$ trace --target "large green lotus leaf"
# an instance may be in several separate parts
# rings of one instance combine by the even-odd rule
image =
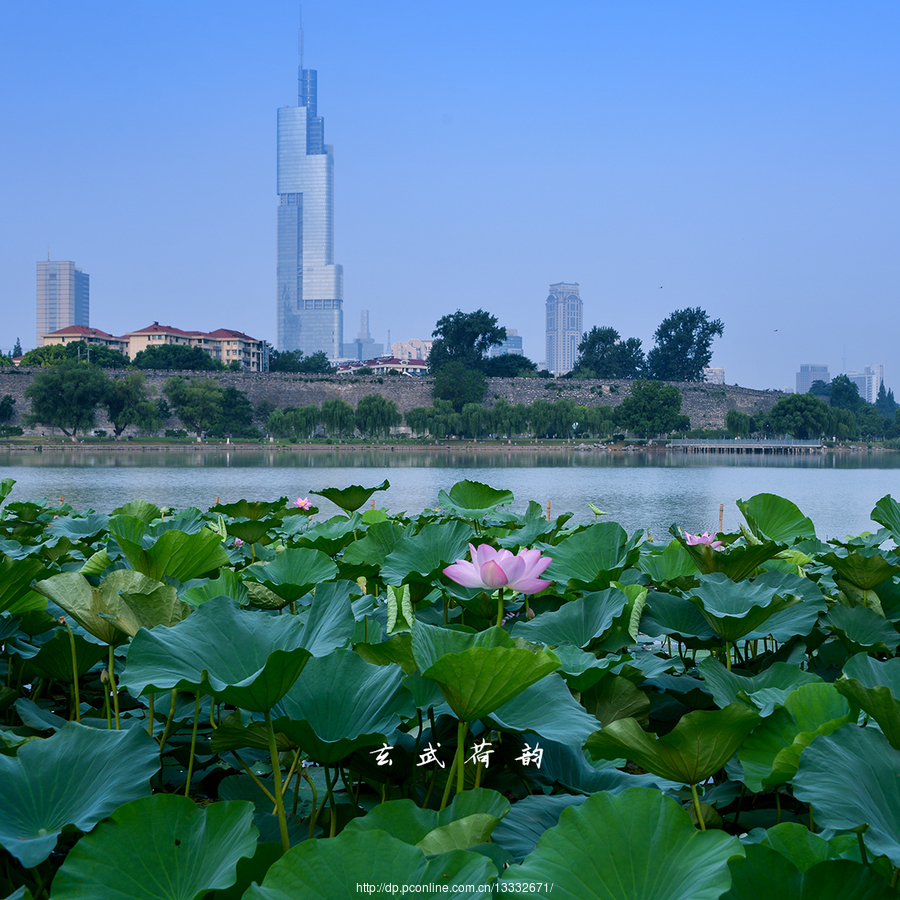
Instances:
[[[876,504],[871,514],[872,520],[886,527],[890,530],[892,536],[895,543],[900,544],[900,505],[889,494],[879,500]]]
[[[746,739],[738,752],[738,758],[744,773],[744,782],[751,791],[758,793],[789,782],[795,775],[803,752],[817,736],[831,733],[843,725],[856,720],[856,714],[831,683],[804,684],[786,696],[783,708],[776,710]]]
[[[94,513],[87,516],[81,517],[68,516],[55,518],[47,528],[44,534],[60,537],[65,537],[74,542],[82,541],[94,537],[107,528],[109,517],[101,514]]]
[[[682,544],[675,540],[669,542],[661,552],[643,553],[637,562],[636,567],[650,577],[651,581],[655,584],[672,581],[678,578],[696,577],[699,573],[697,566]]]
[[[423,677],[432,679],[438,684],[444,697],[458,719],[467,722],[472,722],[495,711],[518,694],[558,668],[559,662],[553,653],[497,646],[492,648],[475,646],[458,653],[445,654],[423,672]]]
[[[636,563],[640,555],[637,545],[643,532],[637,532],[630,538],[621,526],[614,522],[601,522],[592,525],[564,539],[555,546],[542,545],[542,549],[550,553],[553,561],[542,576],[558,583],[565,588],[581,590],[597,590],[607,588],[612,580],[616,580],[624,569]]]
[[[401,633],[393,636],[386,641],[378,643],[369,643],[363,642],[354,644],[353,649],[364,660],[375,665],[386,666],[396,662],[405,674],[415,672],[417,667],[412,652],[412,636],[408,633]]]
[[[243,518],[253,521],[264,520],[285,512],[287,499],[283,497],[275,501],[270,502],[260,501],[250,501],[243,499],[227,504],[219,504],[210,508],[209,513],[214,514],[220,514],[235,518]]]
[[[603,591],[586,594],[579,598],[565,603],[556,611],[543,613],[529,622],[517,622],[510,631],[512,637],[550,645],[570,644],[574,647],[582,648],[607,631],[628,602],[628,598],[621,590],[610,588]]]
[[[38,574],[42,572],[44,568],[42,561],[35,556],[16,560],[3,554],[0,558],[0,612],[12,608],[16,602],[28,594],[32,582]]]
[[[534,848],[543,833],[558,824],[562,811],[570,806],[580,806],[587,798],[583,795],[560,794],[556,795],[531,794],[525,797],[515,803],[509,813],[495,829],[492,835],[492,840],[511,854],[515,862],[520,863]]]
[[[801,872],[805,872],[818,863],[842,856],[857,846],[857,838],[852,835],[837,835],[829,841],[813,833],[804,825],[798,822],[783,822],[768,829],[759,828],[752,830],[744,841],[745,845],[755,843],[776,851],[795,866]]]
[[[5,478],[0,481],[0,505],[12,491],[17,480],[10,478]]]
[[[128,534],[113,529],[127,517],[120,517],[110,522],[111,532],[132,568],[151,578],[162,581],[168,576],[182,582],[204,575],[230,563],[219,534],[208,528],[201,528],[198,532],[190,534],[174,529],[164,531],[155,541],[145,547],[143,538],[136,540],[137,530],[129,530]],[[136,523],[142,520],[132,519]],[[145,523],[140,523],[146,529]]]
[[[159,747],[142,728],[119,731],[94,729],[74,723],[66,723],[55,735],[44,740],[31,742],[19,748],[17,757],[0,756],[0,844],[26,867],[36,866],[48,857],[55,846],[59,834],[69,825],[87,832],[122,804],[150,794],[149,780],[159,767]]]
[[[65,629],[60,628],[55,630],[51,638],[42,644],[37,654],[28,660],[28,665],[44,676],[64,682],[73,682],[73,664],[71,643],[69,635]],[[79,634],[73,634],[78,677],[83,676],[99,662],[107,658],[107,646],[87,640]]]
[[[779,596],[760,578],[757,583],[744,582],[736,583],[722,572],[701,576],[699,585],[691,589],[691,595],[688,599],[697,607],[713,631],[726,641],[735,641],[756,629],[773,614],[801,602],[796,595]]]
[[[245,579],[260,583],[281,598],[285,604],[295,601],[306,594],[318,583],[328,581],[336,575],[338,570],[334,562],[321,551],[304,548],[299,549],[289,549],[277,555],[276,559],[266,564],[251,566],[244,570]]]
[[[784,544],[766,540],[761,544],[753,544],[746,546],[731,546],[724,550],[717,550],[705,543],[689,545],[677,525],[672,525],[669,531],[682,545],[694,561],[701,573],[707,574],[716,573],[723,573],[736,582],[753,575],[762,564],[787,548]]]
[[[886,854],[894,866],[900,866],[900,752],[892,748],[884,735],[873,728],[846,726],[829,735],[817,737],[804,752],[793,784],[795,797],[812,805],[816,823],[821,827],[839,830],[864,829],[866,846],[874,856]]]
[[[124,515],[138,518],[147,523],[153,522],[154,520],[162,518],[162,511],[157,505],[142,500],[128,502],[124,505],[113,510],[111,515],[115,516]]]
[[[226,523],[226,531],[228,535],[235,537],[246,543],[268,543],[264,540],[270,528],[280,525],[282,520],[278,518],[272,518],[259,520],[240,517]]]
[[[736,504],[745,518],[753,534],[761,539],[792,544],[799,539],[816,538],[814,523],[801,512],[794,503],[775,494],[762,493],[752,497],[747,501],[737,500]]]
[[[395,838],[383,831],[353,831],[348,828],[335,838],[303,841],[271,866],[261,886],[252,885],[243,897],[247,900],[359,900],[360,884],[404,886],[410,887],[439,885],[454,897],[475,898],[485,896],[478,886],[491,884],[496,878],[496,868],[486,856],[467,851],[456,851],[428,859],[422,850]]]
[[[675,595],[657,591],[650,591],[643,610],[640,628],[642,632],[652,637],[671,636],[681,641],[696,641],[703,645],[720,643],[716,635],[702,615],[699,609],[687,600]]]
[[[850,653],[869,652],[887,653],[895,651],[900,641],[900,634],[892,624],[869,607],[847,607],[836,603],[829,611],[824,623],[838,638]]]
[[[588,738],[585,748],[593,759],[607,759],[628,758],[650,772],[673,781],[696,784],[704,781],[727,763],[760,720],[759,715],[742,704],[735,703],[716,711],[694,711],[683,716],[674,729],[661,737],[643,731],[635,718],[619,719]]]
[[[130,643],[123,682],[134,697],[149,691],[180,690],[201,691],[243,709],[260,712],[270,710],[294,683],[312,653],[304,647],[301,622],[295,616],[272,616],[241,609],[229,598],[217,598],[204,604],[186,620],[171,628],[142,629]]]
[[[304,671],[273,712],[275,729],[286,735],[306,752],[309,757],[328,766],[347,756],[358,747],[382,743],[384,739],[400,722],[398,712],[409,696],[402,686],[403,673],[399,666],[377,666],[366,662],[358,655],[347,650],[340,650],[325,657],[310,660]]]
[[[805,871],[800,871],[786,858],[776,851],[761,845],[749,845],[745,849],[746,857],[732,859],[729,866],[732,876],[732,888],[722,895],[721,900],[758,900],[762,896],[770,900],[888,900],[897,896],[880,875],[858,862],[850,860],[830,860],[818,863]]]
[[[736,702],[753,702],[755,693],[774,690],[787,693],[803,685],[823,682],[820,676],[804,671],[796,666],[781,662],[776,662],[756,676],[748,676],[735,671],[728,671],[722,663],[712,658],[708,658],[698,662],[698,667],[709,690],[717,706],[721,708]]]
[[[563,810],[558,825],[546,831],[521,866],[512,866],[505,871],[500,884],[531,885],[552,883],[554,900],[614,900],[637,897],[641,900],[716,900],[731,883],[727,860],[744,852],[738,840],[719,831],[697,831],[688,814],[673,800],[656,790],[633,788],[616,795],[596,793],[579,806]]]
[[[463,480],[453,485],[449,492],[441,490],[438,495],[438,505],[461,517],[469,519],[481,519],[499,507],[507,505],[513,502],[514,496],[510,490],[499,490],[482,483],[468,480]]]
[[[614,721],[626,718],[635,718],[643,728],[648,725],[651,702],[648,694],[641,690],[631,681],[623,676],[614,675],[604,679],[594,686],[581,694],[581,703],[589,713],[599,720],[604,728]]]
[[[339,515],[307,528],[303,526],[303,520],[299,519],[286,525],[283,529],[283,533],[291,538],[292,545],[318,550],[332,557],[354,541],[359,530],[363,525],[363,518],[357,513],[352,513],[349,517]]]
[[[266,754],[269,750],[268,737],[268,730],[264,722],[251,720],[246,725],[244,720],[250,715],[236,709],[222,720],[210,736],[210,752],[217,753],[237,749],[250,748]],[[291,751],[295,747],[284,734],[276,733],[276,743],[279,753]]]
[[[884,581],[900,572],[900,566],[890,563],[876,547],[868,550],[850,552],[846,555],[833,552],[819,556],[817,561],[830,566],[834,569],[840,580],[844,580],[863,591],[870,591]]]
[[[900,750],[900,659],[892,659],[881,662],[862,653],[853,657],[844,665],[843,672],[844,677],[835,682],[836,689],[875,720],[895,750]]]
[[[113,644],[123,637],[122,633],[113,622],[111,612],[106,602],[111,599],[116,602],[118,596],[103,596],[99,589],[93,587],[82,574],[74,572],[66,572],[55,575],[36,584],[34,589],[50,599],[77,621],[82,628],[102,642],[108,644]]]
[[[553,648],[554,652],[561,663],[558,673],[563,677],[571,690],[579,693],[587,690],[600,681],[615,667],[632,659],[630,654],[609,655],[599,659],[595,654],[578,649],[572,646],[564,645]]]
[[[600,723],[575,700],[565,683],[559,676],[552,674],[527,688],[490,714],[489,718],[501,731],[522,732],[532,732],[541,737],[563,743],[577,743],[580,747],[588,736],[600,728]]]
[[[193,607],[199,606],[203,603],[220,596],[229,597],[237,602],[239,606],[246,606],[249,602],[249,595],[240,575],[231,569],[223,568],[216,579],[206,580],[191,587],[182,594],[181,599]]]
[[[353,592],[358,590],[358,585],[346,582],[329,582],[318,586],[310,605],[303,610],[302,615],[303,625],[301,635],[301,644],[315,657],[326,656],[338,647],[344,647],[350,642],[355,626],[355,621],[352,609]]]
[[[398,586],[408,580],[429,582],[441,575],[441,570],[466,555],[469,541],[473,538],[473,529],[464,521],[454,521],[445,524],[435,523],[424,526],[418,534],[402,536],[390,554],[385,558],[381,574],[382,580],[387,584]]]
[[[329,487],[319,491],[309,490],[310,494],[322,496],[329,500],[341,509],[351,513],[357,510],[365,504],[375,492],[386,490],[390,488],[390,482],[386,479],[379,485],[371,488],[367,488],[357,485],[352,485],[343,489]]]
[[[404,533],[404,529],[394,522],[386,521],[372,524],[363,537],[346,548],[341,561],[346,565],[357,566],[380,567],[393,550]]]
[[[455,654],[474,647],[484,647],[489,649],[495,647],[516,648],[516,643],[502,628],[492,627],[478,633],[456,631],[422,622],[416,620],[412,632],[412,652],[420,671],[424,671],[446,654]]]
[[[353,819],[344,830],[360,832],[380,830],[407,844],[418,845],[436,829],[477,816],[494,819],[490,829],[484,836],[472,842],[471,846],[486,839],[497,824],[510,810],[510,801],[495,791],[479,788],[458,793],[448,807],[441,811],[422,808],[407,799],[383,802],[373,807],[366,816]]]
[[[194,900],[212,890],[228,887],[235,883],[238,860],[255,854],[258,832],[252,821],[253,804],[241,801],[219,802],[200,808],[192,800],[176,795],[159,794],[120,807],[90,835],[81,839],[66,859],[53,881],[53,900],[82,900],[88,896],[97,900]]]

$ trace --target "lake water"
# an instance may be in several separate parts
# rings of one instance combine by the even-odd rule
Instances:
[[[724,504],[724,530],[736,530],[742,518],[734,502],[765,491],[789,498],[814,520],[820,539],[874,530],[869,515],[877,500],[889,493],[900,499],[900,452],[824,453],[802,457],[707,457],[674,452],[642,453],[459,451],[412,452],[376,450],[335,452],[281,451],[94,452],[90,451],[0,452],[0,477],[12,477],[18,481],[10,500],[57,500],[61,496],[76,509],[107,512],[135,498],[174,508],[196,506],[205,509],[219,500],[293,498],[327,486],[376,485],[388,478],[391,489],[375,495],[376,505],[395,511],[417,512],[437,504],[438,492],[465,478],[513,491],[516,499],[512,509],[522,512],[530,499],[551,504],[551,513],[573,512],[575,522],[594,519],[586,503],[592,502],[629,531],[646,528],[661,541],[673,522],[692,532],[718,528],[719,504]],[[312,498],[320,508],[320,519],[338,510],[322,498]]]

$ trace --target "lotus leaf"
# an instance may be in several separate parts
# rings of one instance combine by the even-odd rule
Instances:
[[[122,804],[150,793],[149,778],[159,769],[158,746],[143,730],[113,731],[93,729],[74,723],[66,723],[53,737],[21,746],[15,758],[0,756],[0,844],[26,867],[36,866],[49,856],[56,844],[58,836],[68,825],[87,832]]]
[[[190,587],[181,595],[181,599],[192,607],[196,607],[207,601],[221,596],[228,597],[237,602],[239,606],[246,606],[249,602],[249,596],[248,591],[240,575],[231,569],[223,568],[220,572],[218,578],[205,580]]]
[[[760,720],[757,714],[742,704],[735,703],[716,711],[696,711],[686,714],[670,732],[660,737],[644,732],[634,718],[619,719],[588,738],[585,748],[593,759],[612,759],[626,757],[652,773],[673,781],[692,784],[701,783],[724,766]]]
[[[789,782],[795,775],[803,752],[817,736],[830,733],[856,718],[856,713],[832,685],[824,682],[801,685],[786,696],[783,708],[776,710],[760,724],[741,746],[738,755],[744,774],[744,782],[752,792],[761,792]]]
[[[572,691],[580,693],[587,690],[606,676],[608,672],[623,662],[633,659],[629,654],[611,655],[599,658],[592,653],[583,651],[571,646],[565,645],[554,648],[554,652],[561,663],[558,673],[563,677]]]
[[[615,720],[632,717],[644,727],[648,726],[651,703],[649,696],[625,677],[615,675],[604,679],[581,695],[581,702],[589,714],[593,715],[605,727]]]
[[[478,633],[470,633],[452,630],[418,621],[412,631],[412,642],[413,654],[421,672],[426,669],[446,654],[455,654],[474,647],[492,648],[497,647],[516,648],[516,643],[502,628],[492,627]]]
[[[348,517],[339,515],[307,528],[302,519],[285,526],[283,531],[286,536],[290,536],[294,545],[318,550],[332,557],[355,540],[357,533],[363,526],[362,517],[357,513],[353,513]]]
[[[721,663],[709,657],[699,662],[698,667],[717,705],[722,708],[732,703],[748,701],[755,704],[755,694],[764,691],[775,690],[787,693],[802,685],[822,682],[821,676],[804,671],[796,666],[781,662],[776,662],[756,676],[749,676],[733,671],[729,672]]]
[[[173,795],[159,794],[120,807],[90,835],[82,839],[69,854],[54,880],[53,900],[82,900],[87,897],[103,900],[191,900],[212,890],[229,887],[235,883],[238,860],[255,854],[258,831],[252,823],[253,805],[242,801],[219,802],[200,809],[192,800]]]
[[[306,594],[318,583],[327,581],[335,576],[338,570],[334,562],[321,551],[304,548],[286,550],[278,555],[274,561],[261,565],[250,566],[244,572],[245,579],[260,583],[282,600],[282,606],[294,602]]]
[[[775,900],[888,900],[897,896],[883,878],[860,863],[850,860],[831,860],[820,862],[801,872],[791,861],[774,850],[762,845],[750,845],[745,847],[746,858],[733,858],[728,865],[732,875],[732,888],[722,895],[722,900],[758,900],[762,896]]]
[[[837,584],[852,605],[868,606],[880,614],[884,614],[879,597],[874,589],[883,582],[900,573],[900,567],[888,561],[876,547],[861,551],[822,554],[817,560],[835,569]]]
[[[801,872],[805,872],[818,863],[841,856],[856,849],[857,841],[853,835],[838,835],[829,841],[813,833],[805,826],[797,822],[783,822],[768,829],[754,829],[747,837],[745,844],[756,843],[776,851],[795,866]]]
[[[738,840],[719,831],[697,832],[688,814],[675,801],[658,792],[643,788],[632,788],[616,795],[597,793],[563,811],[558,824],[543,833],[537,845],[520,866],[511,866],[503,875],[501,883],[520,885],[554,884],[552,896],[558,900],[610,900],[614,898],[640,898],[644,900],[717,900],[731,882],[727,861],[743,852]],[[653,834],[652,841],[636,837]]]
[[[544,613],[529,622],[517,622],[510,631],[511,636],[552,645],[569,644],[577,648],[582,648],[609,630],[615,619],[622,611],[628,602],[628,598],[620,589],[610,588],[603,591],[586,594],[579,598],[563,604],[557,611]]]
[[[423,851],[380,831],[355,832],[348,828],[334,839],[306,841],[293,848],[270,868],[261,886],[253,885],[244,896],[244,900],[295,900],[299,897],[309,900],[358,900],[360,883],[414,887],[440,884],[456,897],[473,898],[484,896],[477,886],[491,884],[496,879],[496,868],[487,857],[468,851],[455,851],[428,859]]]
[[[455,521],[445,524],[434,523],[426,525],[415,535],[405,535],[400,538],[389,555],[385,558],[381,574],[384,583],[398,586],[408,580],[431,582],[440,575],[443,569],[465,555],[474,531],[465,522]]]
[[[492,840],[511,853],[515,862],[521,862],[535,847],[539,839],[544,832],[558,824],[562,811],[570,806],[580,806],[587,798],[582,795],[538,795],[525,796],[513,806],[510,812],[494,830]]]
[[[674,581],[680,578],[692,578],[698,575],[699,571],[695,562],[682,544],[676,540],[669,542],[662,551],[642,554],[637,563],[637,568],[642,572],[648,575],[655,584]]]
[[[752,496],[749,501],[737,500],[736,504],[745,518],[753,534],[760,539],[792,544],[799,539],[815,538],[815,528],[811,520],[803,514],[795,504],[784,498],[774,494],[763,493]]]
[[[614,522],[600,522],[587,527],[564,539],[554,546],[540,545],[542,549],[551,555],[553,560],[545,573],[546,578],[558,583],[562,588],[572,590],[600,590],[608,587],[611,581],[616,580],[626,568],[635,564],[641,554],[637,545],[643,532],[637,532],[630,538],[621,526]]]
[[[264,753],[269,751],[268,731],[263,721],[251,721],[245,725],[244,720],[250,714],[244,714],[239,710],[235,710],[221,721],[210,737],[210,749],[214,754],[232,750],[250,748]],[[276,734],[276,746],[279,753],[291,751],[293,746],[290,740],[282,734]]]
[[[717,645],[721,643],[697,607],[687,600],[675,595],[656,591],[648,592],[647,603],[644,608],[640,627],[643,632],[651,637],[671,636],[689,646],[703,647]]]
[[[890,622],[868,607],[849,607],[837,604],[829,610],[825,623],[851,654],[865,651],[885,653],[895,651],[900,641],[900,635]]]
[[[354,485],[342,489],[332,488],[325,488],[319,491],[310,490],[308,493],[325,497],[341,509],[351,513],[357,510],[366,503],[375,492],[384,491],[390,488],[390,482],[386,478],[380,485],[370,488]]]
[[[127,503],[121,507],[114,509],[111,514],[112,516],[125,515],[135,517],[149,523],[162,518],[162,512],[159,507],[154,504],[141,500],[136,500]]]
[[[871,514],[872,520],[884,526],[889,529],[896,544],[900,544],[900,505],[889,494],[879,500],[876,504]]]
[[[383,564],[388,555],[393,551],[404,532],[402,527],[393,522],[385,521],[370,526],[364,536],[350,545],[343,554],[342,563],[346,565],[356,566],[377,567]]]
[[[72,650],[69,636],[65,629],[55,629],[51,638],[42,643],[37,653],[28,660],[29,666],[44,676],[66,682],[73,681],[73,667]],[[83,676],[107,656],[107,647],[87,640],[79,634],[73,634],[78,677]]]
[[[483,483],[467,480],[463,480],[453,485],[449,492],[441,490],[438,495],[438,502],[439,506],[455,514],[467,519],[481,519],[499,507],[507,505],[513,502],[514,496],[510,490],[497,490]]]
[[[865,832],[865,844],[874,855],[886,855],[894,866],[900,866],[900,752],[892,748],[884,735],[872,728],[860,728],[849,724],[831,734],[817,737],[804,752],[794,782],[794,795],[802,801],[812,805],[816,821],[821,827],[839,830],[861,830]]]
[[[310,758],[327,765],[332,765],[359,747],[379,744],[400,722],[398,710],[409,702],[409,695],[402,687],[403,671],[397,666],[378,666],[370,664],[354,653],[339,651],[322,658],[309,660],[302,677],[289,690],[273,713],[275,729],[286,735],[306,752]]]
[[[851,658],[842,669],[844,677],[835,682],[836,689],[852,703],[863,710],[876,721],[887,739],[896,750],[900,750],[900,659],[878,661],[862,653]]]
[[[44,570],[44,566],[40,559],[33,557],[21,559],[15,559],[3,554],[0,558],[0,612],[6,611],[17,612],[16,604],[29,593],[32,581]]]
[[[705,543],[688,545],[677,525],[672,525],[668,531],[680,542],[697,566],[700,572],[705,574],[722,573],[734,581],[738,582],[754,574],[761,565],[786,549],[785,545],[767,540],[760,544],[751,544],[747,546],[731,546],[724,550],[717,550]]]

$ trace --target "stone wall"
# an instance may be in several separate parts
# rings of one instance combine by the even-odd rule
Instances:
[[[280,408],[313,404],[320,406],[326,399],[339,398],[355,407],[362,395],[376,393],[395,401],[403,414],[415,406],[431,405],[433,379],[428,377],[388,376],[326,376],[262,373],[145,371],[150,391],[159,396],[165,379],[177,375],[212,378],[224,387],[233,386],[247,393],[254,406],[265,399]],[[488,391],[484,402],[489,406],[502,397],[512,404],[530,404],[539,399],[550,401],[566,398],[580,405],[595,406],[616,406],[629,393],[631,381],[575,380],[526,378],[488,379]],[[733,407],[749,414],[771,408],[783,394],[777,391],[762,391],[736,386],[695,383],[676,384],[683,396],[682,412],[689,416],[693,428],[723,428],[726,412]],[[23,391],[40,370],[3,367],[0,371],[0,398],[9,393],[16,401],[13,424],[19,424],[29,407]],[[98,410],[96,427],[111,430],[102,411]],[[107,370],[110,376],[124,375],[125,371]],[[168,427],[179,427],[179,423],[172,421]]]

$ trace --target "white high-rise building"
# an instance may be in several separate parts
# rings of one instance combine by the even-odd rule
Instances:
[[[43,336],[70,326],[89,326],[89,275],[76,267],[73,261],[51,261],[48,254],[47,261],[37,261],[37,296],[36,347],[44,346]]]
[[[583,304],[579,294],[579,284],[558,283],[550,286],[550,293],[546,302],[546,364],[549,371],[556,376],[562,375],[573,369],[579,353],[577,349],[583,337]]]

